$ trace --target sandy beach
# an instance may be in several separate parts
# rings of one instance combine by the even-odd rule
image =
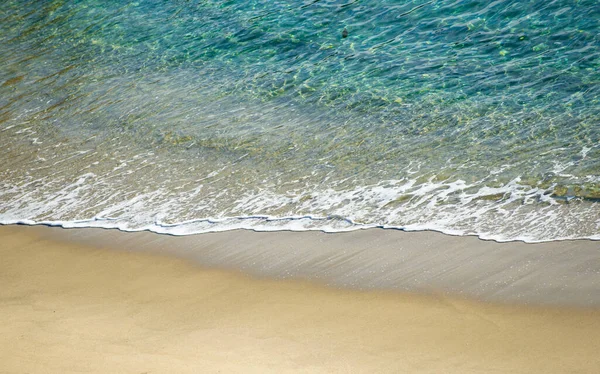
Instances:
[[[581,373],[600,374],[600,0],[555,1],[315,0],[244,1],[240,0],[181,1],[3,0],[0,14],[0,374],[313,373]]]
[[[82,244],[82,236],[93,239],[93,235],[55,228],[6,226],[0,228],[0,276],[2,284],[0,291],[0,373],[154,373],[279,372],[532,373],[595,373],[600,366],[600,310],[589,308],[489,304],[442,295],[430,296],[384,291],[362,291],[329,287],[300,280],[271,280],[252,277],[232,271],[210,269],[188,260],[162,254],[126,250],[136,246],[136,235],[111,231],[110,235],[122,238],[121,248],[103,244],[94,246]]]

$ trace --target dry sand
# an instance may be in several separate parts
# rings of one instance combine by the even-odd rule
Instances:
[[[206,269],[181,259],[155,254],[121,251],[59,240],[38,229],[8,226],[0,229],[0,373],[229,373],[270,372],[513,373],[598,373],[600,369],[600,310],[578,308],[532,307],[486,304],[442,296],[428,297],[377,291],[340,290],[298,281],[269,280],[252,278],[232,272]]]

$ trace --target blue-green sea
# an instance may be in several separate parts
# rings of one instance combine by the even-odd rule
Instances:
[[[596,0],[508,0],[486,1],[452,0],[274,0],[141,0],[134,2],[91,0],[69,1],[5,0],[0,3],[0,222],[145,230],[178,235],[235,229],[344,231],[373,227],[439,231],[497,240],[543,241],[582,238],[600,239],[600,2]]]

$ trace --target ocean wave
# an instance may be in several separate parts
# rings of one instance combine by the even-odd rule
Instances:
[[[529,242],[586,238],[595,240],[600,234],[600,116],[597,79],[600,57],[596,1],[583,0],[567,5],[547,1],[445,4],[425,0],[402,4],[379,0],[369,3],[337,1],[305,2],[225,1],[190,2],[145,0],[124,5],[87,0],[80,2],[8,0],[1,28],[0,130],[0,222],[105,227],[127,230],[149,230],[180,235],[234,229],[343,231],[374,227],[438,231],[500,241],[521,240]]]

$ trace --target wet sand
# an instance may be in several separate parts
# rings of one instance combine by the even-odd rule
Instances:
[[[430,292],[428,296],[390,291],[339,289],[308,281],[256,278],[226,268],[260,274],[260,264],[269,263],[268,252],[258,252],[255,248],[286,245],[276,234],[225,233],[179,239],[147,233],[132,234],[113,231],[66,230],[55,228],[7,226],[0,228],[0,364],[0,373],[153,373],[280,372],[533,373],[597,373],[600,366],[600,309],[569,306],[495,304],[464,300],[444,292]],[[354,236],[320,236],[311,234],[303,236],[302,247],[322,242],[321,265],[335,273],[351,256],[329,259],[330,240],[345,242],[349,251],[357,244]],[[563,282],[574,289],[586,286],[585,300],[595,299],[595,278],[588,274],[588,278]],[[226,247],[241,249],[219,263],[217,253]],[[281,270],[286,268],[286,257],[269,259]],[[296,233],[278,233],[299,245]],[[287,266],[294,278],[302,278],[302,272]],[[313,278],[330,283],[325,275]],[[271,275],[267,268],[262,275]]]
[[[315,231],[307,232],[259,232],[240,230],[184,236],[158,235],[148,232],[123,233],[117,230],[90,228],[64,230],[41,226],[26,228],[57,240],[74,242],[87,246],[117,248],[129,251],[139,251],[173,255],[187,259],[206,267],[238,271],[261,277],[281,279],[303,279],[337,287],[367,290],[373,289],[435,295],[440,293],[481,300],[514,304],[600,307],[600,241],[576,240],[529,244],[521,242],[500,243],[481,240],[475,237],[451,236],[431,231],[411,232],[389,229],[371,229],[332,234]]]

